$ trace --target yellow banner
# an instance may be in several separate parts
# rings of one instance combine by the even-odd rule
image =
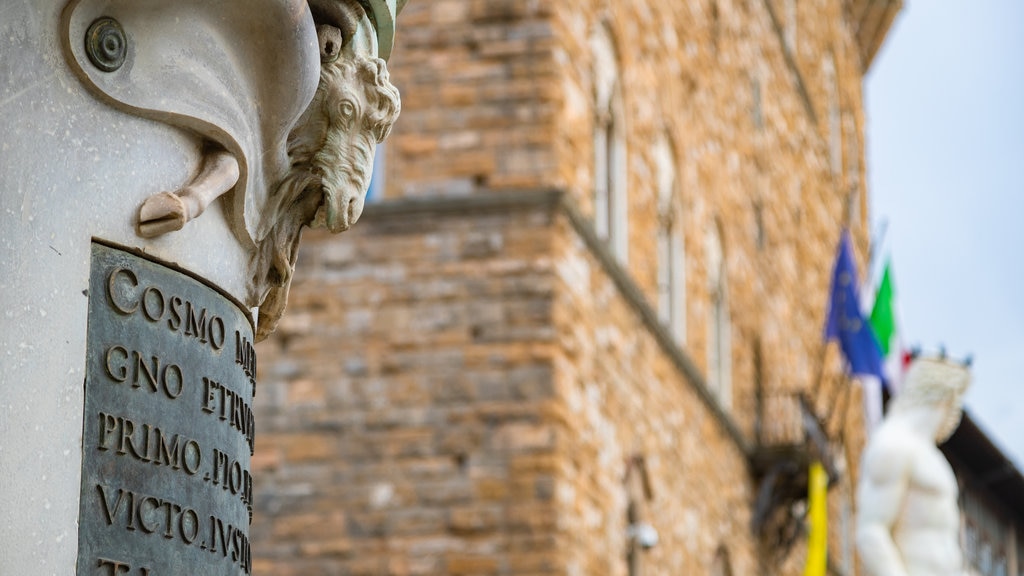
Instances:
[[[810,524],[808,542],[807,561],[804,576],[825,576],[827,571],[827,498],[828,476],[820,462],[815,462],[810,466],[808,484],[808,515]]]

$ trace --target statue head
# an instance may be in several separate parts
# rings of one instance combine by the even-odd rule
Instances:
[[[359,218],[372,173],[376,145],[385,139],[398,116],[401,106],[398,90],[391,84],[385,60],[379,54],[379,40],[382,34],[393,41],[394,17],[398,8],[395,0],[311,0],[310,5],[316,25],[320,53],[321,69],[318,87],[311,102],[289,135],[288,152],[292,173],[309,173],[322,200],[310,224],[338,232],[346,230]],[[279,196],[287,203],[295,201],[285,188]],[[389,19],[384,31],[380,26],[386,15]]]
[[[919,358],[911,365],[899,394],[893,399],[890,411],[895,414],[917,409],[937,410],[943,417],[936,433],[935,440],[940,443],[944,441],[956,430],[962,415],[962,398],[970,384],[970,374],[968,368],[960,363],[938,358]]]
[[[398,89],[391,84],[384,56],[390,53],[394,35],[394,18],[404,2],[399,0],[309,0],[318,38],[321,66],[318,87],[312,100],[288,135],[289,172],[281,181],[274,196],[276,204],[265,213],[270,222],[253,258],[249,300],[258,303],[260,315],[256,339],[263,339],[273,331],[285,308],[302,226],[323,226],[333,232],[344,232],[360,217],[372,174],[376,145],[388,135],[401,109]]]
[[[320,183],[322,201],[312,225],[325,227],[334,232],[346,231],[360,216],[373,169],[376,145],[385,139],[400,111],[400,101],[397,89],[391,84],[384,60],[360,54],[349,57],[343,56],[322,65],[321,81],[313,100],[289,139],[289,155],[294,170],[308,170]]]

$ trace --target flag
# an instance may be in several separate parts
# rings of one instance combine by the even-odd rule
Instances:
[[[894,294],[891,276],[891,262],[887,260],[884,267],[882,279],[877,290],[869,322],[877,338],[884,357],[889,355],[892,347],[892,340],[896,333],[893,306],[893,300]]]
[[[844,230],[841,237],[833,273],[825,330],[826,341],[838,340],[852,374],[860,376],[875,376],[883,379],[881,350],[875,336],[860,310],[860,301],[856,265],[854,260],[850,237],[848,231]]]
[[[808,515],[810,526],[808,536],[807,557],[804,576],[825,576],[827,572],[827,535],[828,531],[827,514],[827,498],[828,476],[821,462],[814,461],[810,466],[808,480]]]
[[[898,390],[902,378],[904,363],[904,354],[898,335],[895,311],[895,293],[891,269],[891,260],[887,259],[885,263],[882,279],[877,289],[869,321],[870,326],[876,337],[882,353],[883,361],[883,381],[890,394],[895,394]]]

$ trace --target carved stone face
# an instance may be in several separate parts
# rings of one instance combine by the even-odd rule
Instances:
[[[326,128],[321,147],[312,155],[310,171],[321,179],[323,199],[313,222],[314,226],[325,227],[335,233],[347,230],[360,216],[372,174],[377,136],[372,126],[368,126],[367,112],[370,104],[356,72],[359,63],[353,64],[344,58],[325,66],[320,87],[311,106],[318,108]]]
[[[385,62],[377,57],[377,44],[372,25],[361,5],[353,0],[321,0],[312,3],[320,48],[321,72],[318,89],[311,103],[289,138],[289,152],[294,170],[306,170],[317,178],[321,185],[322,201],[311,224],[326,228],[335,233],[347,230],[359,218],[371,177],[376,144],[385,138],[399,111],[400,102],[397,90],[390,82]]]

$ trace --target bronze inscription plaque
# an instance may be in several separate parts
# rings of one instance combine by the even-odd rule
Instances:
[[[235,302],[189,275],[125,251],[94,242],[91,261],[78,566],[78,576],[148,575],[157,576],[232,575],[251,573],[251,556],[248,537],[252,502],[250,463],[255,432],[251,404],[254,390],[255,363],[252,326],[247,315]]]

